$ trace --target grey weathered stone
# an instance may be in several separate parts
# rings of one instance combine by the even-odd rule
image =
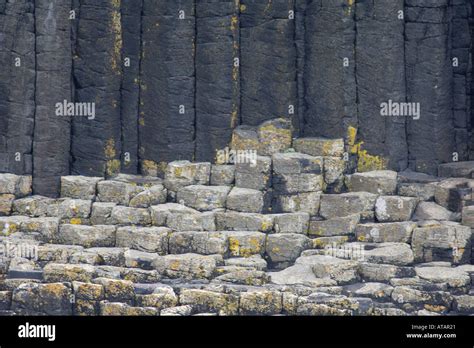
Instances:
[[[273,164],[273,172],[278,175],[293,174],[311,173],[312,174],[322,174],[324,165],[322,157],[315,157],[300,153],[290,152],[286,153],[277,153],[272,156]]]
[[[31,176],[21,176],[13,174],[1,173],[0,176],[0,194],[14,194],[17,198],[21,198],[30,195],[32,191],[32,180]]]
[[[320,215],[326,219],[329,219],[337,217],[342,217],[358,213],[360,213],[362,219],[373,219],[375,203],[378,196],[374,194],[365,192],[350,192],[352,193],[336,194],[324,194],[321,196]]]
[[[375,204],[375,215],[378,221],[385,222],[389,222],[406,221],[410,220],[417,205],[418,201],[416,198],[395,196],[379,196]]]
[[[414,269],[410,267],[405,267],[392,265],[382,264],[377,264],[366,262],[361,262],[359,265],[359,273],[362,279],[371,282],[388,282],[393,278],[410,277],[414,277],[415,273]]]
[[[149,307],[134,307],[127,304],[126,303],[116,302],[100,301],[100,315],[103,316],[156,316],[159,314],[159,310],[155,308]]]
[[[253,231],[268,232],[272,231],[273,227],[273,215],[269,215],[250,213],[244,213],[229,211],[224,212],[219,212],[215,213],[216,223],[216,228],[219,230],[248,231]]]
[[[33,217],[42,217],[47,216],[49,206],[55,202],[55,200],[51,198],[40,196],[35,195],[33,196],[27,197],[20,199],[15,200],[13,203],[13,210],[15,214],[21,215],[25,215]]]
[[[364,260],[368,262],[376,263],[391,264],[401,266],[409,265],[413,263],[414,259],[414,255],[409,245],[405,243],[382,243],[377,247],[370,250],[365,250],[364,255]]]
[[[235,180],[235,165],[213,165],[211,169],[211,175],[210,184],[216,186],[223,186],[232,185]]]
[[[15,197],[13,194],[0,194],[0,216],[9,215],[11,214],[13,204]]]
[[[174,307],[162,309],[160,313],[160,316],[188,316],[192,314],[192,306],[188,305],[183,305],[181,306]]]
[[[217,283],[218,282],[244,285],[251,286],[263,286],[269,282],[269,276],[265,272],[252,269],[247,269],[238,269],[227,272],[213,279],[213,282]]]
[[[123,225],[150,225],[151,221],[150,210],[143,208],[136,208],[120,206],[115,206],[112,210],[110,221],[114,224]]]
[[[36,315],[40,314],[57,316],[58,315],[72,315],[72,307],[70,301],[70,297],[72,293],[71,289],[65,285],[61,283],[40,284],[28,282],[21,285],[13,291],[11,309],[25,315]]]
[[[417,227],[416,223],[410,222],[383,223],[369,223],[357,225],[355,232],[357,240],[363,242],[369,242],[382,243],[386,242],[409,243],[414,229]]]
[[[144,191],[144,188],[130,183],[120,181],[110,180],[100,181],[97,185],[98,197],[98,201],[103,202],[109,202],[116,203],[122,205],[128,205],[132,197],[136,196],[140,192]]]
[[[118,279],[112,279],[100,277],[93,279],[93,283],[102,285],[104,288],[105,294],[105,299],[112,302],[121,302],[129,304],[133,303],[135,296],[134,284],[130,281]]]
[[[62,176],[61,179],[61,197],[66,198],[81,199],[86,200],[90,200],[94,199],[96,195],[97,183],[104,179],[99,177],[73,176]]]
[[[99,225],[92,226],[78,225],[65,224],[60,227],[59,233],[57,237],[57,241],[62,244],[80,245],[86,247],[111,247],[115,246],[116,228],[115,226]]]
[[[294,140],[293,145],[295,149],[299,152],[311,155],[312,156],[322,156],[341,157],[344,152],[344,143],[343,139],[336,139],[314,138],[300,138]]]
[[[457,311],[461,313],[470,314],[474,313],[474,296],[472,295],[463,295],[459,296],[455,296],[454,301],[455,299],[455,303],[454,305]]]
[[[214,186],[192,185],[181,188],[178,192],[177,197],[178,203],[182,203],[192,208],[202,211],[208,211],[225,207],[227,196],[230,190],[230,187],[224,186]]]
[[[153,205],[161,204],[166,203],[167,197],[167,191],[162,184],[154,185],[139,193],[131,199],[129,203],[130,207],[141,208],[147,208]]]
[[[240,314],[245,315],[271,315],[280,313],[282,309],[282,295],[280,292],[263,289],[259,289],[242,293],[240,297]]]
[[[370,282],[365,283],[360,283],[348,285],[344,287],[343,293],[348,296],[355,297],[369,297],[381,301],[385,301],[390,300],[393,287],[389,285],[382,283]]]
[[[266,121],[260,124],[257,128],[257,133],[259,141],[258,153],[264,156],[270,156],[274,154],[285,150],[291,147],[292,143],[292,125],[290,120],[281,118]]]
[[[368,192],[376,194],[387,195],[395,194],[397,187],[397,173],[393,171],[383,170],[378,171],[373,171],[361,173],[357,173],[350,175],[346,175],[346,184],[347,188],[351,191],[358,192]]]
[[[129,227],[121,227],[117,229],[116,238],[116,247],[124,247],[146,252],[154,252],[163,255],[168,253],[168,237],[171,232],[170,229],[163,227],[139,227],[131,226]]]
[[[224,262],[226,266],[233,266],[247,268],[253,268],[257,270],[265,271],[267,267],[267,263],[258,253],[257,255],[253,255],[249,257],[224,259]]]
[[[474,206],[467,206],[463,208],[462,213],[462,224],[468,226],[472,228],[474,228]]]
[[[474,180],[469,179],[457,178],[450,178],[435,184],[435,201],[442,206],[452,211],[456,212],[460,212],[465,205],[465,200],[472,200],[472,190],[474,186]]]
[[[281,269],[284,265],[286,267],[293,262],[300,256],[302,251],[310,248],[311,246],[310,239],[302,234],[287,233],[270,234],[267,238],[265,249],[270,262],[275,266]]]
[[[445,267],[415,267],[416,275],[422,279],[424,279],[434,283],[447,283],[449,287],[454,288],[460,288],[465,287],[470,285],[471,280],[467,272],[465,272],[457,268]]]
[[[95,270],[94,266],[85,264],[76,264],[72,265],[68,264],[64,264],[48,263],[44,268],[44,278],[45,282],[51,283],[60,282],[69,282],[76,281],[87,282],[91,282],[95,275]]]
[[[141,251],[133,250],[128,250],[124,253],[125,263],[126,267],[137,268],[148,270],[152,270],[154,262],[158,257],[158,253],[153,253]]]
[[[168,218],[171,215],[197,214],[199,212],[197,210],[187,207],[181,204],[173,203],[165,203],[167,204],[162,204],[150,207],[150,211],[153,225],[160,226],[166,226]]]
[[[435,191],[435,185],[428,183],[427,184],[423,183],[399,183],[398,192],[399,196],[415,197],[421,199],[419,200],[428,201],[434,199]]]
[[[349,235],[354,233],[356,227],[360,220],[360,214],[354,214],[343,217],[337,217],[326,220],[311,220],[309,224],[309,235],[313,236],[326,237],[334,236]]]
[[[301,174],[278,174],[273,176],[273,186],[275,190],[280,194],[294,194],[308,192],[313,192],[322,191],[324,188],[324,182],[323,175],[319,174],[307,173],[303,173]]]
[[[426,308],[427,305],[441,306],[440,310],[445,310],[451,306],[452,300],[452,296],[448,293],[437,291],[439,292],[429,292],[415,289],[405,286],[396,286],[392,293],[392,299],[395,303],[402,304],[407,303],[415,305],[422,305]]]
[[[270,275],[272,283],[283,285],[294,285],[299,284],[313,287],[330,286],[337,285],[337,283],[334,279],[326,278],[320,278],[316,277],[312,269],[311,265],[305,264],[299,264],[297,263],[278,272],[274,272],[268,273]]]
[[[81,219],[86,219],[90,217],[91,211],[92,201],[88,200],[63,198],[58,200],[48,208],[48,216],[55,216],[61,219],[74,219],[72,218]]]
[[[234,187],[230,192],[227,197],[226,204],[227,208],[235,211],[253,213],[261,213],[264,207],[264,200],[262,192],[257,190],[242,188]]]
[[[193,185],[208,185],[210,181],[211,171],[211,164],[203,162],[201,163],[192,163],[188,161],[175,161],[168,164],[165,174],[165,179],[164,184],[167,189],[175,192],[183,187]]]
[[[7,217],[0,217],[0,231],[2,231],[2,234],[8,236],[12,234],[17,232],[34,233],[38,233],[42,241],[47,242],[51,242],[57,236],[58,232],[59,220],[56,218],[41,217],[39,218],[31,218],[23,216],[9,216]]]
[[[439,205],[434,202],[419,202],[415,211],[413,218],[414,221],[425,220],[448,220],[448,221],[456,219],[455,215],[451,212],[445,208]]]
[[[175,307],[178,302],[178,297],[170,286],[160,286],[156,287],[152,294],[136,295],[136,301],[138,306],[143,307],[148,307],[157,308],[158,310],[162,310],[168,308]]]
[[[190,253],[188,254],[159,256],[154,262],[154,267],[159,273],[171,278],[198,279],[207,279],[211,277],[216,267],[216,258],[212,256],[206,256]]]
[[[416,228],[413,233],[412,242],[412,246],[416,263],[417,262],[448,261],[454,264],[460,264],[469,263],[471,258],[471,237],[472,233],[469,227],[460,225],[453,223],[446,223],[438,225]]]
[[[309,221],[310,217],[308,213],[287,213],[285,214],[277,214],[273,215],[274,219],[274,229],[275,233],[291,233],[308,234]]]
[[[324,178],[327,185],[335,185],[336,192],[339,192],[343,184],[344,174],[346,170],[347,165],[347,161],[342,158],[338,157],[324,157]]]
[[[260,232],[242,231],[227,231],[222,233],[228,237],[229,249],[229,255],[232,257],[248,257],[259,254],[263,255],[265,251],[265,247],[266,235]]]
[[[272,176],[271,167],[272,161],[270,157],[258,156],[257,155],[255,163],[245,163],[237,162],[235,168],[235,184],[237,187],[253,189],[258,190],[264,190],[269,188],[272,184]]]
[[[239,300],[238,296],[205,290],[197,289],[183,289],[180,294],[179,298],[179,302],[184,305],[190,305],[198,312],[206,312],[217,313],[220,315],[234,315],[238,314],[239,304]]]
[[[175,231],[216,231],[215,216],[215,212],[197,212],[199,211],[187,212],[183,211],[183,212],[169,214],[166,220],[166,225],[170,228]]]
[[[278,212],[288,213],[299,212],[304,212],[308,213],[313,216],[317,215],[319,211],[320,206],[321,194],[320,192],[304,192],[296,194],[288,195],[283,195],[279,194],[274,198],[273,207],[273,211]]]
[[[176,232],[169,235],[169,248],[170,254],[183,254],[192,253],[204,255],[210,255],[217,254],[224,255],[228,250],[228,241],[226,236],[219,232]]]
[[[113,208],[117,205],[116,203],[102,202],[94,202],[92,206],[91,217],[90,219],[92,224],[97,225],[103,225],[112,224],[112,222],[111,217]]]
[[[328,278],[334,280],[339,284],[345,284],[353,282],[358,279],[358,271],[357,273],[358,262],[354,260],[345,260],[325,255],[314,255],[312,256],[307,256],[301,257],[296,260],[296,264],[312,266],[311,267],[316,277],[321,278]]]
[[[451,178],[455,177],[472,178],[472,174],[474,171],[474,161],[461,161],[459,162],[445,163],[438,165],[438,176],[443,177]]]

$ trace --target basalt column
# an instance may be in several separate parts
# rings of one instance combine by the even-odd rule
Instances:
[[[139,96],[140,91],[139,82],[139,75],[141,59],[140,53],[141,49],[141,38],[142,0],[122,0],[122,10],[121,14],[123,47],[122,53],[123,57],[123,70],[121,90],[121,112],[122,144],[122,172],[134,174],[138,172],[138,130]]]
[[[404,0],[378,0],[371,2],[358,2],[356,8],[356,74],[358,97],[358,115],[357,144],[353,150],[358,154],[358,170],[362,171],[388,168],[396,170],[404,170],[407,166],[408,151],[407,147],[405,125],[407,115],[382,114],[382,105],[399,105],[406,102],[404,30]]]
[[[19,174],[32,174],[32,145],[34,128],[36,63],[35,58],[35,23],[34,14],[35,8],[33,0],[6,1],[0,0],[0,172],[7,172]]]
[[[112,175],[120,170],[121,135],[120,106],[120,92],[122,69],[122,59],[121,55],[122,47],[121,0],[110,0],[98,2],[94,0],[81,0],[79,13],[76,49],[74,61],[75,101],[89,106],[94,105],[95,109],[95,115],[86,117],[77,115],[73,118],[72,137],[72,173],[76,174],[97,176]]]
[[[35,194],[50,196],[56,196],[60,189],[60,177],[69,174],[70,129],[70,118],[64,115],[63,110],[57,108],[64,106],[64,101],[71,102],[71,70],[72,66],[71,43],[71,21],[70,17],[71,5],[71,0],[36,0],[35,5],[36,51],[36,107],[33,150],[33,189]]]
[[[411,103],[419,103],[421,112],[418,120],[407,118],[407,136],[409,151],[409,166],[415,170],[431,174],[437,174],[438,163],[451,162],[455,146],[453,116],[453,73],[452,60],[450,49],[451,45],[450,28],[449,4],[448,0],[433,1],[405,0],[405,17],[406,21],[405,34],[405,51],[407,82],[407,101]]]
[[[241,0],[241,108],[243,124],[255,126],[266,120],[279,117],[297,119],[296,74],[296,50],[294,40],[295,29],[294,10],[294,0],[289,0]]]
[[[355,67],[355,23],[354,19],[355,5],[354,0],[312,0],[307,4],[306,15],[305,55],[304,81],[306,106],[304,136],[322,136],[330,138],[336,138],[345,137],[350,127],[357,129],[357,113]]]
[[[240,33],[239,18],[240,4],[239,0],[196,0],[196,26],[197,30],[196,57],[196,161],[213,161],[217,150],[224,149],[229,143],[233,130],[240,122]]]
[[[142,169],[146,173],[159,173],[163,169],[162,164],[175,160],[192,160],[194,156],[195,122],[195,5],[193,0],[170,1],[166,0],[144,0],[144,5],[142,21],[142,57],[140,79],[139,151]]]

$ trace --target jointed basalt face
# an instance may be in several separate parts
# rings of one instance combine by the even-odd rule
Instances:
[[[471,82],[472,10],[470,1],[383,0],[377,1],[323,0],[289,0],[267,1],[243,0],[184,0],[179,2],[160,0],[70,0],[66,1],[0,0],[0,172],[33,175],[34,193],[58,196],[60,176],[70,174],[102,176],[124,173],[163,174],[166,163],[177,160],[215,161],[216,152],[229,144],[233,130],[240,125],[256,126],[268,119],[285,118],[292,122],[294,136],[319,136],[344,139],[350,155],[357,159],[353,166],[360,171],[386,168],[400,171],[408,168],[435,175],[438,164],[469,159],[471,154]],[[56,110],[65,101],[86,108],[94,105],[94,115],[73,115]],[[392,105],[383,112],[382,105]]]

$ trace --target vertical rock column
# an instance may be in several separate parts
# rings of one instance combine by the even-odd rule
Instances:
[[[297,119],[296,74],[296,50],[294,40],[295,27],[294,12],[294,0],[241,0],[241,102],[242,124],[255,126],[269,119],[280,118],[288,118]]]
[[[141,47],[141,28],[142,0],[122,0],[122,11],[121,18],[122,22],[123,56],[123,71],[121,91],[122,151],[122,172],[136,174],[138,170],[138,131],[139,97],[140,92],[139,81],[139,75],[141,59],[140,55]]]
[[[347,135],[349,127],[357,129],[357,116],[355,62],[354,54],[356,37],[354,16],[355,10],[355,0],[313,0],[308,3],[306,12],[305,66],[304,71],[305,99],[306,103],[304,136],[321,136],[331,138],[340,138]]]
[[[196,26],[197,30],[196,55],[196,161],[211,161],[215,159],[216,150],[224,149],[230,142],[233,129],[239,124],[240,112],[240,46],[239,39],[240,33],[239,22],[240,0],[196,0]]]
[[[466,0],[454,0],[451,9],[452,14],[451,27],[452,50],[451,54],[453,69],[453,101],[454,105],[453,116],[455,131],[456,152],[458,153],[458,160],[462,161],[469,159],[469,133],[471,125],[470,120],[468,116],[470,112],[470,56],[471,38],[469,30],[469,11],[470,3]]]
[[[406,22],[405,33],[405,51],[407,82],[407,101],[413,103],[420,103],[421,116],[419,120],[407,119],[407,136],[409,151],[409,167],[415,170],[431,174],[437,174],[437,167],[439,163],[452,161],[452,156],[455,149],[453,118],[453,79],[452,58],[450,52],[450,22],[448,7],[448,0],[433,1],[423,0],[405,0],[405,15]]]
[[[95,103],[95,117],[74,116],[73,120],[72,135],[72,172],[75,174],[97,176],[111,175],[116,173],[120,170],[121,140],[121,125],[120,92],[122,69],[122,59],[121,55],[122,47],[121,0],[106,0],[98,2],[94,0],[81,0],[77,37],[76,50],[74,60],[75,99],[76,103]]]
[[[170,1],[166,0],[144,0],[144,5],[142,23],[142,59],[140,77],[140,84],[139,149],[142,171],[148,173],[163,173],[165,163],[175,160],[192,160],[194,156],[195,118],[195,5],[193,0]]]
[[[304,129],[306,104],[305,103],[305,85],[304,80],[305,58],[305,45],[306,35],[311,36],[311,32],[306,33],[306,9],[309,0],[295,0],[295,33],[294,37],[296,50],[297,86],[297,122],[293,122],[295,129],[295,134],[300,136]]]
[[[36,107],[33,152],[33,185],[34,193],[47,196],[57,196],[60,190],[60,177],[69,174],[70,128],[70,118],[61,113],[57,113],[56,104],[64,105],[64,101],[71,102],[71,68],[72,64],[71,45],[71,22],[70,18],[71,0],[36,0],[35,5],[36,51]]]
[[[356,6],[356,26],[357,30],[356,47],[356,73],[358,97],[358,136],[359,144],[356,149],[358,157],[358,170],[362,171],[388,168],[396,170],[406,170],[408,155],[405,126],[406,116],[382,116],[381,111],[381,103],[406,103],[404,31],[404,0],[378,0],[373,2],[358,2]]]
[[[35,46],[35,37],[34,0],[20,0],[18,1],[0,1],[0,172],[6,172],[18,174],[32,174],[32,147],[35,107],[35,79],[36,75]]]

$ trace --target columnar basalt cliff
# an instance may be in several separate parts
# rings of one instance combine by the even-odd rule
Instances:
[[[0,0],[0,315],[474,315],[474,254],[471,231],[474,226],[474,144],[472,135],[474,0]]]
[[[472,5],[469,0],[276,0],[100,0],[0,0],[0,172],[33,175],[34,193],[57,197],[61,175],[107,176],[119,173],[162,175],[166,164],[174,160],[214,161],[218,150],[224,149],[229,143],[233,129],[240,125],[255,126],[268,119],[285,118],[292,120],[294,137],[309,136],[344,139],[351,148],[350,154],[358,171],[381,169],[403,170],[408,168],[435,175],[439,164],[471,159],[473,146],[471,139]],[[93,107],[94,116],[69,112],[66,102],[78,107]],[[66,105],[64,116],[58,116],[57,103]],[[388,113],[381,113],[383,102],[388,104]]]

